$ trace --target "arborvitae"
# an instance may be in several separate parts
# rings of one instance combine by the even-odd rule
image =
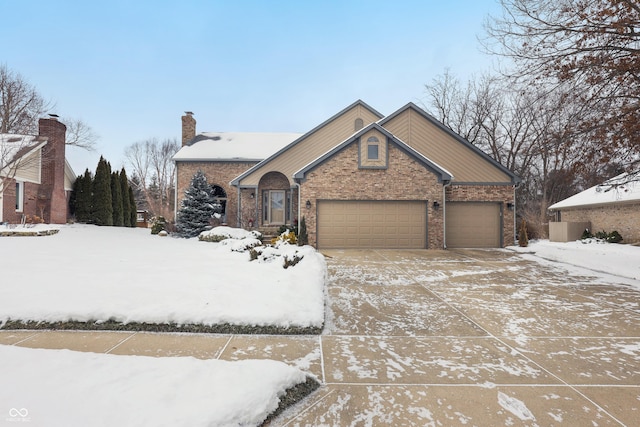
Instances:
[[[130,227],[135,227],[137,224],[137,212],[136,201],[134,197],[134,193],[132,188],[130,185],[128,188],[128,193],[130,209],[129,224]]]
[[[119,174],[120,188],[121,188],[123,223],[124,226],[132,226],[131,221],[131,207],[129,197],[129,185],[128,181],[124,167],[123,167]]]
[[[120,177],[119,172],[112,172],[111,177],[112,208],[113,210],[113,226],[124,226],[123,213],[123,200],[121,188]]]
[[[93,208],[92,217],[96,225],[113,225],[113,210],[111,192],[111,179],[110,166],[102,156],[101,157],[98,164],[93,182]]]
[[[194,176],[189,187],[185,192],[185,197],[181,204],[181,207],[177,215],[177,220],[176,225],[179,234],[184,237],[194,237],[198,235],[207,228],[214,213],[214,203],[213,190],[208,184],[205,175],[199,170]]]
[[[74,185],[75,201],[75,213],[76,221],[81,222],[90,222],[92,218],[92,184],[93,178],[90,171],[86,168],[84,175],[78,176]]]

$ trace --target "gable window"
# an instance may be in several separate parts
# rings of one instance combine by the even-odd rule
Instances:
[[[282,225],[290,222],[291,198],[291,192],[287,190],[265,190],[263,193],[263,224]]]
[[[367,159],[370,160],[378,160],[379,158],[379,139],[373,136],[367,139]]]
[[[16,211],[18,212],[22,212],[24,207],[24,183],[19,181],[16,181],[16,186],[15,190],[16,196]]]

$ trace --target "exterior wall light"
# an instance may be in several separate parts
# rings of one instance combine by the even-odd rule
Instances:
[[[311,208],[311,204],[310,200],[307,200],[305,205],[307,209],[310,209]]]
[[[510,202],[508,203],[507,204],[507,209],[511,211],[513,211],[514,207],[514,204]]]
[[[438,210],[440,206],[439,202],[438,201],[434,201],[433,204],[433,208],[434,210]]]

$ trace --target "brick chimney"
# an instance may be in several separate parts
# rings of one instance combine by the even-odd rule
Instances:
[[[66,127],[63,123],[59,122],[56,115],[50,115],[50,119],[39,119],[39,135],[47,137],[48,140],[42,151],[42,173],[40,190],[38,196],[38,214],[43,215],[43,219],[48,223],[63,224],[67,222],[67,201],[64,186],[65,158]]]
[[[187,111],[183,117],[182,115],[182,146],[184,146],[196,136],[196,121],[193,116],[193,112]]]

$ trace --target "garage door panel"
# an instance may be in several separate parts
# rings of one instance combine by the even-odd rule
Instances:
[[[452,248],[471,248],[500,247],[501,243],[502,225],[501,221],[500,204],[496,203],[470,202],[448,202],[446,206],[446,235],[447,247]]]
[[[427,205],[425,201],[318,201],[318,208],[317,233],[318,247],[323,248],[425,248],[427,231]]]

